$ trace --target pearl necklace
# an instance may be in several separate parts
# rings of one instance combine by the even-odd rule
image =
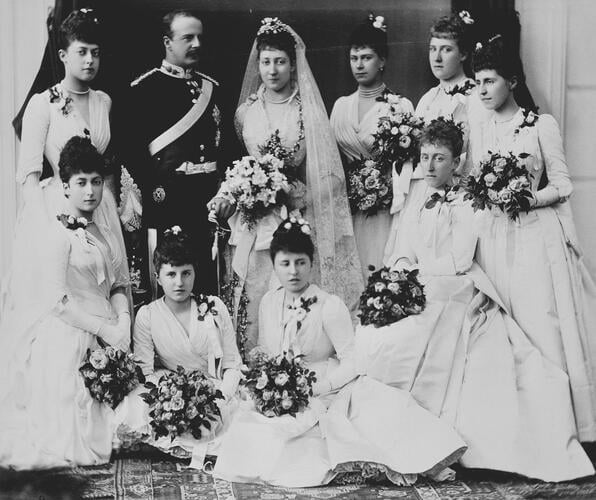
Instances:
[[[380,96],[384,92],[386,88],[386,84],[382,82],[379,86],[373,89],[365,89],[361,87],[358,88],[358,91],[359,97],[364,98],[375,98]]]
[[[269,97],[268,96],[267,92],[263,92],[263,97],[268,103],[275,104],[283,104],[288,102],[293,97],[294,93],[295,92],[289,93],[291,94],[287,97],[280,100],[274,100]]]
[[[65,87],[66,90],[70,93],[76,94],[79,95],[85,95],[89,93],[90,92],[90,88],[84,91],[78,91]]]

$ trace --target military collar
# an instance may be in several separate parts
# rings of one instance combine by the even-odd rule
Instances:
[[[192,68],[185,69],[179,66],[170,63],[164,59],[161,64],[160,71],[169,76],[181,79],[185,79],[187,80],[195,77],[197,72]]]

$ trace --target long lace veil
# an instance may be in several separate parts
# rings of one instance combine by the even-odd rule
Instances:
[[[362,272],[354,237],[351,215],[347,198],[345,177],[339,153],[322,98],[306,58],[306,47],[300,36],[288,26],[288,30],[295,40],[296,58],[296,73],[295,80],[301,100],[305,134],[306,154],[307,218],[311,223],[315,245],[314,280],[318,282],[323,289],[342,298],[351,311],[355,311],[363,288]],[[256,92],[261,83],[258,67],[257,39],[255,39],[249,57],[240,95],[239,105],[245,102],[248,97]]]

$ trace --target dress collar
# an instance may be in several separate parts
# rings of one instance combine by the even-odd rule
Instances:
[[[170,76],[181,79],[190,79],[196,76],[195,70],[193,68],[189,68],[185,69],[179,66],[173,64],[163,59],[160,70],[164,73]]]

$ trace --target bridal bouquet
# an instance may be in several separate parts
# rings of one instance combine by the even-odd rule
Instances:
[[[367,286],[360,298],[360,311],[359,315],[362,326],[371,324],[377,327],[386,326],[414,314],[418,314],[424,310],[426,303],[424,288],[417,278],[418,270],[409,270],[394,271],[385,267],[372,273],[369,277]]]
[[[296,179],[296,175],[294,161],[296,154],[300,148],[300,143],[298,140],[292,148],[288,148],[283,145],[280,135],[279,129],[276,129],[265,143],[258,147],[259,153],[264,156],[266,155],[270,155],[282,161],[283,165],[280,169],[286,176],[289,182],[291,182]]]
[[[350,171],[348,175],[348,193],[351,208],[353,213],[360,211],[372,216],[380,210],[391,206],[393,193],[390,170],[384,168],[377,162],[371,159],[361,159],[352,163]]]
[[[488,207],[494,206],[508,214],[511,220],[517,220],[521,211],[529,212],[531,206],[532,194],[531,190],[530,175],[521,161],[529,156],[526,152],[516,156],[512,153],[503,155],[489,151],[488,156],[482,160],[476,170],[476,174],[468,177],[466,184],[466,192],[465,199],[472,200],[473,210],[483,210]]]
[[[275,356],[270,356],[258,350],[252,350],[249,361],[249,367],[245,375],[245,379],[241,382],[252,395],[258,411],[266,417],[281,416],[287,414],[294,416],[308,406],[309,398],[313,394],[312,386],[316,379],[315,373],[304,366],[301,355],[295,357],[291,351]]]
[[[212,380],[208,379],[199,371],[188,372],[179,365],[176,372],[168,372],[160,377],[157,386],[149,381],[144,385],[150,392],[139,395],[149,406],[150,423],[156,439],[162,436],[169,436],[172,441],[179,436],[189,431],[195,439],[201,439],[205,430],[210,430],[212,423],[216,421],[221,417],[219,408],[217,404],[217,399],[223,399],[222,393],[216,389]]]
[[[145,379],[140,368],[135,362],[132,353],[128,353],[110,346],[92,350],[88,349],[83,365],[79,369],[84,381],[85,385],[89,390],[92,397],[101,403],[106,403],[113,409],[140,383],[144,383]]]
[[[234,200],[242,215],[242,221],[246,223],[251,227],[261,218],[267,214],[270,209],[278,203],[278,194],[289,189],[288,179],[283,172],[283,161],[268,153],[258,160],[250,155],[234,162],[233,167],[227,169],[224,183],[222,187],[226,194]]]
[[[373,149],[378,155],[377,159],[380,163],[388,165],[395,164],[396,172],[401,174],[401,168],[406,161],[411,160],[416,164],[418,156],[418,143],[424,124],[423,120],[408,112],[403,112],[399,103],[401,97],[388,93],[384,99],[389,105],[389,114],[380,117],[377,126],[377,130],[374,135]]]

